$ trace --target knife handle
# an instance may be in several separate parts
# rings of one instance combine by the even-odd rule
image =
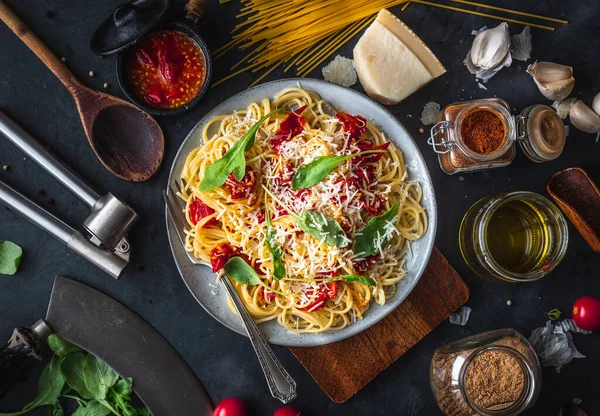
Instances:
[[[227,276],[223,275],[221,280],[241,319],[258,359],[268,384],[269,389],[273,397],[286,404],[290,402],[296,398],[296,383],[277,358],[240,299],[233,285]]]
[[[23,327],[14,329],[11,339],[7,343],[0,347],[0,398],[5,394],[7,390],[15,384],[19,379],[28,365],[34,362],[42,360],[47,348],[38,332],[29,327]]]

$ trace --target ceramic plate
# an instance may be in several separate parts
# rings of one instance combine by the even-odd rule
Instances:
[[[423,188],[423,204],[429,216],[429,228],[425,236],[413,243],[411,250],[413,255],[407,254],[407,276],[397,284],[397,293],[384,305],[371,304],[363,319],[339,331],[330,331],[318,334],[293,334],[273,321],[261,324],[261,330],[271,343],[286,346],[318,346],[338,341],[359,333],[379,321],[399,305],[408,295],[417,283],[427,265],[433,246],[437,223],[437,212],[434,192],[430,176],[422,156],[415,143],[405,128],[389,111],[369,98],[353,90],[319,80],[305,79],[284,79],[260,85],[237,94],[216,107],[198,122],[185,139],[176,156],[170,172],[169,183],[179,178],[187,156],[190,151],[201,144],[201,131],[206,122],[216,116],[246,108],[251,102],[259,102],[265,98],[271,99],[285,88],[297,86],[313,91],[340,110],[353,114],[359,114],[376,124],[397,147],[402,150],[409,172],[409,180],[417,180]],[[167,219],[168,237],[177,267],[185,283],[194,297],[210,315],[222,324],[234,331],[246,335],[243,327],[237,316],[228,307],[224,289],[215,284],[215,275],[208,266],[195,266],[190,263],[170,221]]]

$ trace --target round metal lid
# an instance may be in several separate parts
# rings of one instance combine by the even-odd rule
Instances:
[[[131,45],[157,25],[167,12],[171,0],[135,0],[130,3],[123,4],[116,8],[114,12],[99,26],[92,38],[90,45],[93,52],[98,55],[108,55],[122,50]]]

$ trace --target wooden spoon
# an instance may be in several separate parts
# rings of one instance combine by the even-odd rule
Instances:
[[[24,23],[4,2],[0,0],[0,18],[36,55],[54,74],[71,93],[75,101],[87,139],[96,155],[105,167],[115,175],[123,179],[136,182],[146,180],[156,172],[161,164],[164,153],[164,136],[159,126],[152,117],[132,104],[113,96],[93,90],[83,85],[52,52]]]

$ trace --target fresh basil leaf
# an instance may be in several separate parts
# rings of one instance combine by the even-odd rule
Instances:
[[[48,407],[48,415],[51,416],[64,416],[64,411],[59,401],[57,399],[57,401],[52,407]]]
[[[13,275],[17,272],[20,262],[23,251],[21,247],[14,243],[9,241],[0,241],[0,274]]]
[[[261,124],[272,115],[283,109],[277,109],[270,112],[253,125],[243,137],[232,145],[222,158],[216,161],[207,168],[199,188],[200,192],[207,192],[223,185],[226,181],[228,176],[233,172],[238,182],[245,176],[246,165],[244,152],[250,150],[254,144],[256,134]]]
[[[116,383],[119,378],[117,373],[105,363],[96,357],[88,353],[83,366],[83,377],[87,388],[92,394],[94,399],[99,401],[104,400],[109,389]]]
[[[376,254],[388,244],[392,237],[388,232],[390,226],[389,223],[394,221],[398,214],[400,203],[399,201],[387,211],[378,216],[371,218],[365,228],[356,236],[353,251],[357,254],[356,258],[364,258]]]
[[[376,286],[377,285],[374,279],[360,275],[341,275],[343,276],[338,276],[333,279],[342,279],[349,283],[352,282],[357,282],[365,284],[372,286]]]
[[[299,214],[290,212],[295,221],[302,230],[319,240],[323,240],[325,244],[330,246],[345,247],[348,245],[349,241],[344,231],[336,220],[332,218],[315,211],[304,211]]]
[[[43,406],[53,406],[57,403],[65,382],[64,378],[61,374],[57,365],[50,365],[50,362],[43,371],[38,381],[38,390],[35,398],[20,411],[12,413],[0,413],[0,416],[16,416],[25,414],[36,408]]]
[[[301,189],[308,188],[322,181],[336,168],[343,162],[349,159],[366,154],[383,152],[383,150],[371,150],[348,155],[334,156],[321,156],[316,158],[310,163],[299,168],[296,172],[291,183],[293,189]]]
[[[73,353],[78,352],[84,352],[81,348],[64,339],[64,338],[57,334],[51,334],[47,340],[48,345],[55,355],[60,357],[64,357]]]
[[[117,383],[113,386],[113,390],[118,394],[122,395],[126,395],[128,396],[132,394],[132,384],[133,386],[132,378],[124,378],[120,379],[119,379]]]
[[[275,233],[273,229],[268,224],[265,239],[265,245],[268,247],[273,265],[273,276],[275,280],[279,280],[286,276],[286,272],[285,266],[282,259],[283,257],[283,253],[281,249],[275,240]]]
[[[237,256],[230,259],[224,266],[224,271],[226,275],[242,284],[253,285],[259,285],[263,283],[260,278],[256,272],[251,266],[247,264],[245,260]]]
[[[83,371],[84,364],[86,359],[86,353],[80,352],[76,352],[65,357],[60,366],[60,370],[69,386],[85,399],[91,399],[95,397],[93,395],[86,386]]]
[[[85,406],[81,405],[79,407],[71,416],[106,416],[111,414],[111,410],[101,403],[95,400],[91,400]]]

